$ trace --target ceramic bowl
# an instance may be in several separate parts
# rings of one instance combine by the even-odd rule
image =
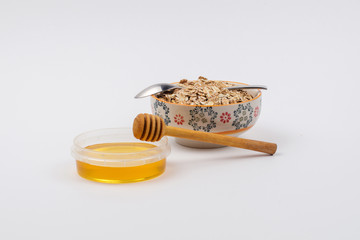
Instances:
[[[261,108],[261,99],[262,95],[260,90],[252,89],[254,90],[245,90],[255,98],[251,100],[240,103],[224,105],[213,105],[209,106],[205,105],[188,105],[172,103],[161,100],[152,95],[151,102],[152,113],[163,118],[166,125],[169,126],[176,127],[198,131],[200,131],[237,136],[252,128],[259,117]],[[199,148],[208,148],[223,147],[219,145],[178,138],[176,138],[176,142],[185,146]],[[238,84],[245,84],[243,83],[231,82]]]

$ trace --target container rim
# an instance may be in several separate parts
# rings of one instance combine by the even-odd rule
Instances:
[[[157,156],[161,158],[167,157],[170,152],[170,146],[167,137],[165,136],[161,139],[155,147],[135,152],[125,153],[109,153],[92,150],[82,146],[79,141],[84,140],[98,135],[98,136],[125,135],[133,131],[129,128],[123,128],[106,128],[87,131],[80,134],[75,137],[73,141],[73,145],[71,151],[74,158],[81,161],[79,158],[88,160],[92,161],[111,162],[127,162],[143,160],[148,160],[152,159]],[[105,159],[108,157],[116,158],[118,155],[119,159]],[[135,141],[140,142],[147,143],[151,144],[151,142],[139,141]],[[128,142],[135,142],[130,138]],[[143,155],[142,158],[139,154]],[[126,142],[122,140],[118,141]],[[140,157],[134,157],[138,155]]]

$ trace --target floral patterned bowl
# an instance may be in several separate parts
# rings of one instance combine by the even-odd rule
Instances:
[[[240,103],[224,105],[214,105],[210,106],[200,105],[188,105],[172,103],[161,100],[152,95],[151,102],[152,113],[163,118],[166,125],[198,131],[210,132],[215,133],[236,136],[241,134],[253,127],[259,117],[261,106],[261,99],[262,95],[260,90],[253,89],[255,90],[247,90],[254,98],[251,100]],[[208,148],[223,147],[220,145],[207,143],[186,139],[176,138],[176,142],[185,146],[199,148]],[[240,85],[244,83],[236,83]]]

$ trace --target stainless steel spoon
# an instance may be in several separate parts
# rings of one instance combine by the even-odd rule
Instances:
[[[155,84],[148,87],[143,90],[136,95],[135,98],[141,98],[149,96],[162,92],[167,91],[178,88],[179,89],[184,87],[182,87],[174,84],[162,83],[158,83],[160,84]],[[267,90],[267,87],[263,85],[237,85],[235,86],[228,87],[226,88],[230,90],[243,89],[262,89]]]
[[[153,95],[154,94],[155,94],[173,89],[179,88],[183,88],[182,87],[174,84],[164,83],[157,83],[159,84],[155,84],[148,87],[143,90],[136,95],[135,98],[141,98]]]

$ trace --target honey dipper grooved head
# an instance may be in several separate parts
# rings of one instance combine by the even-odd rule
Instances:
[[[152,141],[150,142],[159,141],[164,135],[165,129],[165,125],[164,121],[161,117],[144,113],[146,114],[138,114],[133,123],[133,131],[134,137],[143,141]]]

